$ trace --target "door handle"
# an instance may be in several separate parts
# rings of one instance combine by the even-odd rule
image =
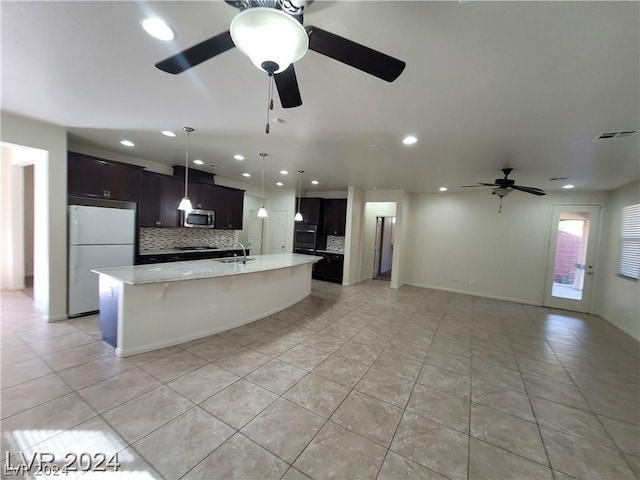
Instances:
[[[595,275],[595,272],[591,271],[587,272],[587,275]]]

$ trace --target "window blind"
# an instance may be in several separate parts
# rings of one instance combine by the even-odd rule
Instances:
[[[640,204],[623,207],[622,214],[620,236],[620,256],[619,260],[618,275],[635,279],[640,279]]]

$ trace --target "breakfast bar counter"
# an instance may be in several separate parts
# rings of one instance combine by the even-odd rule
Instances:
[[[298,302],[310,294],[312,265],[322,257],[297,254],[273,254],[255,256],[245,264],[235,263],[233,258],[201,260],[92,270],[99,275],[100,305],[100,327],[105,341],[116,347],[117,356],[127,356],[154,350],[200,338],[243,325],[278,312]]]

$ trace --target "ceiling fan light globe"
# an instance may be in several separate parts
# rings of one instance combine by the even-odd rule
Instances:
[[[307,51],[309,42],[307,33],[302,25],[293,17],[277,9],[265,7],[253,7],[240,12],[231,22],[230,31],[233,42],[242,53],[248,56],[257,68],[266,71],[262,65],[266,62],[272,62],[277,64],[277,69],[272,73],[279,73],[287,69],[291,63],[298,61]]]

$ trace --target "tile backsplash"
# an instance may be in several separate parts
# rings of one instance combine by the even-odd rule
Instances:
[[[327,243],[326,250],[328,251],[335,252],[344,253],[345,241],[345,236],[337,236],[327,235]]]
[[[237,232],[233,230],[205,229],[199,228],[140,228],[140,250],[158,250],[174,248],[177,246],[209,246],[219,248],[232,247],[232,244],[237,241]]]

